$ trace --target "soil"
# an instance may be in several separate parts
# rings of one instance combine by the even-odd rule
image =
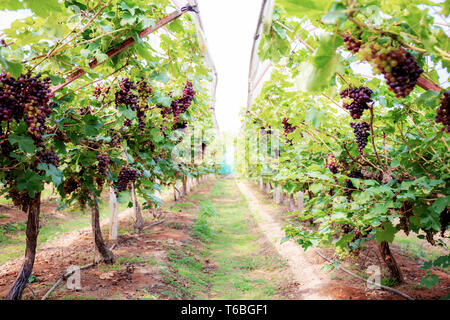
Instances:
[[[358,279],[353,277],[342,271],[337,269],[328,274],[320,268],[326,261],[311,249],[305,251],[291,240],[280,245],[280,240],[285,236],[283,231],[278,232],[286,222],[286,218],[280,215],[280,210],[269,204],[265,204],[262,200],[268,197],[255,186],[249,183],[238,183],[241,190],[246,196],[250,203],[262,218],[260,223],[262,230],[275,240],[279,252],[291,260],[289,264],[295,274],[300,277],[299,281],[305,289],[305,298],[322,299],[348,299],[365,300],[370,299],[383,300],[406,299],[396,294],[383,290],[367,290],[365,283]],[[404,277],[404,282],[400,285],[395,286],[396,289],[415,299],[440,299],[450,293],[450,274],[438,269],[432,269],[439,279],[439,283],[431,290],[417,286],[425,275],[426,271],[421,269],[423,261],[413,258],[395,245],[391,245],[391,251],[395,257]],[[366,243],[365,247],[353,256],[341,261],[341,265],[354,273],[359,274],[366,271],[369,266],[379,266],[383,270],[384,266],[380,264],[379,255],[376,241],[372,240]],[[321,253],[329,259],[333,259],[334,253],[332,249],[320,249]],[[281,206],[286,213],[288,208]],[[314,282],[309,281],[314,278]]]
[[[119,217],[120,235],[116,241],[106,241],[109,247],[113,247],[116,263],[112,265],[99,264],[81,271],[81,290],[75,291],[68,290],[65,285],[61,285],[50,295],[49,299],[179,299],[192,298],[184,291],[176,290],[188,286],[181,277],[171,274],[170,281],[165,275],[170,272],[169,254],[171,250],[183,250],[188,247],[202,247],[201,241],[193,236],[190,231],[196,215],[196,210],[170,210],[175,203],[167,200],[163,216],[164,222],[147,229],[143,233],[137,234],[133,233],[133,224],[132,209],[121,212]],[[262,201],[266,196],[250,184],[242,182],[238,185],[249,201],[258,229],[265,234],[268,241],[276,251],[267,251],[268,254],[278,254],[287,261],[289,276],[291,281],[281,284],[282,297],[286,299],[404,299],[399,296],[385,290],[366,290],[365,284],[341,271],[324,272],[325,261],[311,249],[304,252],[302,248],[291,240],[280,244],[280,239],[284,237],[283,218],[280,214],[280,208]],[[40,299],[71,265],[81,266],[93,262],[95,257],[91,228],[85,228],[64,235],[42,246],[37,255],[33,275],[39,280],[29,284],[23,295],[23,299]],[[439,285],[430,290],[416,286],[426,273],[419,268],[423,263],[405,255],[398,247],[391,248],[404,274],[405,284],[394,287],[416,299],[438,299],[449,293],[450,277],[448,273],[435,270],[439,278]],[[356,273],[363,271],[370,265],[379,265],[375,242],[370,244],[352,259],[347,259],[341,263]],[[0,266],[0,297],[5,297],[20,268],[22,259],[14,259]],[[200,256],[195,256],[202,263],[202,272],[214,272],[215,262]],[[195,189],[195,193],[209,192],[213,182],[208,180]],[[334,253],[330,250],[320,249],[325,256],[332,257]],[[103,234],[107,235],[107,221],[102,221]],[[150,216],[144,216],[147,225],[153,222]],[[51,206],[43,210],[52,211]]]

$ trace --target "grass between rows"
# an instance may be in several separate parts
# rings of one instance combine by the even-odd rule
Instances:
[[[218,179],[208,194],[194,194],[188,197],[186,202],[194,200],[199,202],[197,217],[191,231],[194,236],[199,237],[203,244],[202,248],[194,247],[188,243],[182,248],[169,248],[169,266],[164,275],[168,284],[172,284],[174,289],[170,294],[169,298],[219,299],[280,299],[280,286],[285,278],[283,272],[286,268],[285,264],[271,246],[263,240],[252,219],[249,215],[249,208],[243,196],[239,191],[234,180]]]

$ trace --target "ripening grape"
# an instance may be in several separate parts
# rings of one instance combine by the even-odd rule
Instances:
[[[355,187],[350,179],[346,179],[345,182],[345,187],[343,191],[347,198],[347,201],[350,202],[352,201],[352,195],[356,188]],[[363,178],[363,176],[360,170],[355,170],[353,171],[347,175],[350,178],[359,178],[359,179]]]
[[[18,122],[22,119],[27,123],[28,127],[27,131],[36,142],[43,143],[42,135],[45,133],[46,127],[45,125],[47,117],[52,113],[50,106],[50,99],[54,96],[50,89],[50,78],[40,79],[41,75],[39,74],[33,77],[29,75],[21,75],[17,80],[8,73],[4,72],[0,74],[0,122],[11,122],[14,120]]]
[[[338,161],[332,153],[329,153],[325,159],[325,164],[328,169],[333,173],[335,174],[339,172],[341,167]]]
[[[443,125],[442,131],[446,130],[446,133],[450,133],[450,91],[446,91],[441,101],[441,105],[437,108],[436,112],[437,114],[435,120],[438,123],[442,123]]]
[[[116,191],[121,192],[127,189],[127,187],[137,179],[137,170],[127,166],[123,166],[119,174],[117,183],[116,184]]]
[[[91,113],[91,111],[90,107],[83,107],[79,108],[79,114],[82,115],[86,115]]]
[[[81,187],[81,184],[79,180],[73,176],[69,176],[71,177],[67,178],[64,184],[64,193],[67,195],[69,195]]]
[[[371,94],[372,96],[373,91],[367,87],[349,87],[340,92],[340,96],[344,99],[344,103],[343,107],[348,110],[349,110],[350,114],[353,119],[358,119],[363,115],[364,110],[369,109],[368,103],[372,103],[372,99],[370,99]]]
[[[107,172],[109,164],[110,164],[110,159],[108,155],[106,154],[100,154],[98,155],[97,156],[98,163],[97,167],[98,171],[100,174],[105,176]]]
[[[115,102],[116,108],[120,105],[124,105],[132,109],[132,110],[136,110],[138,106],[138,96],[132,92],[132,90],[136,90],[136,87],[133,82],[126,78],[122,79],[119,85],[120,87],[119,91],[115,93]]]
[[[368,138],[370,134],[369,132],[370,128],[369,124],[364,121],[360,122],[362,123],[355,123],[351,122],[350,124],[353,129],[356,140],[358,146],[358,150],[360,154],[363,154],[363,150],[364,148],[367,144]]]
[[[348,49],[357,55],[360,59],[365,60],[373,64],[375,68],[375,73],[380,73],[384,75],[387,84],[390,90],[394,92],[397,98],[408,96],[415,86],[419,77],[423,73],[423,69],[419,66],[415,58],[412,54],[401,47],[393,47],[390,45],[381,45],[377,43],[363,45],[361,41],[354,39],[347,34],[344,39]]]
[[[288,134],[294,132],[297,127],[298,126],[294,126],[288,122],[289,120],[286,116],[282,121],[284,131],[283,134],[286,138]],[[292,139],[286,139],[286,142],[292,145]]]
[[[52,145],[50,150],[49,150],[44,147],[43,146],[42,150],[38,151],[36,155],[38,160],[42,163],[51,164],[55,166],[57,169],[60,165],[60,161],[59,157],[54,151],[53,147]]]

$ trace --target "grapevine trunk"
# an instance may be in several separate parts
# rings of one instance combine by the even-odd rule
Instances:
[[[99,212],[98,204],[94,196],[90,207],[91,211],[91,221],[94,238],[95,245],[97,250],[100,254],[104,262],[110,264],[114,263],[114,256],[112,252],[108,249],[104,241],[100,225]]]
[[[26,232],[26,242],[25,259],[20,271],[14,283],[7,296],[7,300],[17,300],[21,299],[22,294],[27,284],[33,269],[35,258],[36,253],[37,239],[39,231],[40,200],[41,193],[37,193],[27,208],[28,214],[28,218]]]
[[[384,262],[388,268],[390,272],[390,278],[392,279],[396,279],[398,283],[404,282],[403,281],[403,277],[400,269],[394,257],[391,252],[389,247],[389,243],[385,241],[382,241],[379,245],[379,250],[382,258]]]

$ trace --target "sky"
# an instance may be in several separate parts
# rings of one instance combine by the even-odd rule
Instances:
[[[246,108],[247,98],[249,64],[252,44],[262,0],[199,0],[200,14],[210,52],[218,73],[218,84],[216,96],[216,115],[220,130],[225,132],[238,133],[241,127],[241,121],[238,114],[242,108]]]

